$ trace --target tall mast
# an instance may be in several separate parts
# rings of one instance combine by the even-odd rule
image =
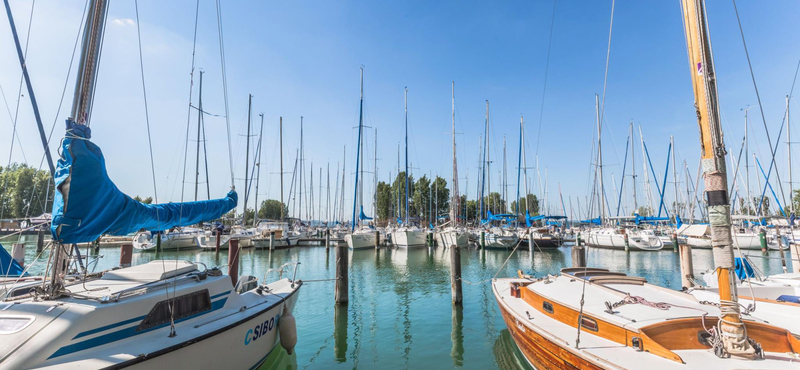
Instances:
[[[789,97],[787,94],[786,99],[786,118],[787,140],[788,162],[787,161],[788,169],[789,186],[790,212],[795,213],[793,202],[794,195],[793,192],[792,169],[791,143],[791,139],[789,105]]]
[[[483,156],[481,165],[482,169],[481,175],[480,198],[480,207],[477,219],[479,224],[484,214],[484,192],[486,185],[486,169],[488,161],[486,156],[488,144],[488,130],[489,104],[487,99],[486,101],[486,111],[484,139],[483,152],[482,150]]]
[[[634,146],[635,140],[633,134],[633,122],[631,121],[629,128],[629,135],[631,138],[631,148],[632,174],[633,196],[634,212],[638,212],[638,204],[637,197],[636,188],[635,153]]]
[[[257,152],[255,160],[255,168],[258,172],[256,174],[256,182],[254,213],[254,225],[257,225],[259,207],[258,198],[260,179],[261,168],[260,167],[262,154],[263,132],[263,128],[264,114],[260,113],[261,122],[260,127],[259,140]]]
[[[373,158],[374,162],[373,169],[373,180],[374,184],[373,191],[372,210],[371,214],[377,221],[377,189],[378,183],[377,160],[377,128],[375,128],[374,131],[375,138],[374,143],[374,151]]]
[[[327,166],[327,171],[326,200],[326,214],[325,221],[326,219],[326,224],[329,224],[331,215],[330,208],[331,203],[330,200],[330,164],[328,161]]]
[[[250,136],[251,123],[252,103],[252,94],[248,94],[248,116],[247,125],[246,144],[245,167],[244,190],[245,195],[243,205],[243,215],[242,213],[243,221],[243,226],[246,226],[246,212],[249,194],[248,190],[249,168],[249,158]]]
[[[356,166],[355,174],[356,174],[354,190],[354,202],[353,207],[351,231],[354,231],[358,220],[356,214],[356,210],[359,199],[359,170],[362,147],[361,138],[362,140],[363,120],[363,66],[360,69],[360,95],[359,118],[358,136]]]
[[[409,185],[408,162],[408,120],[407,97],[408,89],[406,86],[404,90],[405,114],[405,191],[404,195],[405,199],[405,225],[408,226],[409,218],[409,206],[408,201],[409,193]]]
[[[488,203],[487,205],[487,209],[491,210],[494,204],[493,199],[491,196],[491,173],[490,146],[490,142],[489,135],[490,137],[489,124],[489,103],[487,99],[486,104],[486,133],[485,140],[486,166],[485,170],[486,174],[486,194]]]
[[[200,150],[201,128],[203,112],[202,102],[203,70],[200,71],[199,84],[198,111],[197,134],[196,157],[196,170],[195,193],[194,200],[197,201],[198,200],[199,178],[199,158]]]
[[[523,169],[523,178],[525,189],[526,211],[530,209],[530,205],[528,203],[528,197],[529,191],[528,184],[527,171],[525,143],[524,128],[524,120],[522,114],[520,123],[521,129],[521,141]]]
[[[280,155],[280,194],[281,198],[280,213],[280,220],[283,220],[285,216],[284,213],[284,208],[283,204],[284,200],[284,194],[283,190],[284,182],[283,177],[284,173],[283,168],[283,146],[282,123],[282,115],[279,119],[279,139],[280,145],[279,144]]]
[[[451,87],[451,95],[452,107],[451,111],[452,137],[452,153],[453,163],[451,188],[454,189],[450,206],[450,218],[451,222],[454,226],[458,224],[458,215],[460,208],[459,206],[460,200],[458,188],[457,160],[456,155],[455,126],[455,111],[454,88],[454,80]]]
[[[600,210],[601,222],[604,222],[605,218],[605,196],[603,182],[603,172],[601,138],[601,124],[599,110],[599,97],[596,93],[596,111],[597,129],[598,139],[597,168],[599,180],[599,190]]]
[[[303,161],[303,115],[300,118],[300,133],[299,168],[299,182],[298,193],[299,197],[298,212],[298,217],[302,224],[302,213],[303,209],[302,205],[303,197],[303,174],[304,170]]]
[[[711,240],[718,279],[721,317],[720,326],[721,333],[717,333],[726,352],[730,355],[755,358],[755,350],[748,340],[744,326],[741,320],[735,280],[732,276],[734,265],[726,168],[723,135],[719,117],[719,107],[715,71],[711,47],[708,34],[706,13],[703,0],[682,0],[682,9],[696,111],[700,128],[702,163],[709,215],[711,234]]]
[[[502,184],[502,200],[507,200],[507,160],[506,141],[506,137],[504,134],[503,139],[503,168],[502,177],[503,175]],[[505,213],[506,209],[502,209],[500,213]]]
[[[520,134],[519,146],[518,157],[518,171],[516,189],[516,193],[515,202],[516,206],[514,210],[518,220],[520,213],[519,210],[521,201],[520,198],[520,181],[522,153],[522,143],[523,145],[522,137],[522,133],[523,129],[522,124],[522,117],[521,115]]]
[[[670,138],[670,142],[673,149],[672,152],[673,171],[674,189],[675,198],[674,203],[675,201],[674,210],[674,214],[676,225],[679,214],[678,199],[678,189],[679,183],[677,174],[677,170],[676,153],[673,136],[671,134]]]
[[[339,202],[340,202],[339,207],[339,217],[344,221],[344,201],[345,195],[346,161],[346,146],[344,146],[343,153],[342,179],[341,182],[341,196]]]

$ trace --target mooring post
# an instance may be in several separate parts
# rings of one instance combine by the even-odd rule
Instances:
[[[233,286],[235,287],[238,281],[239,263],[239,240],[235,238],[231,238],[228,243],[229,243],[228,254],[228,263],[229,269],[228,273],[231,279]]]
[[[25,255],[25,244],[23,243],[14,243],[12,246],[12,254],[11,252],[12,257],[20,266],[24,267]]]
[[[787,269],[785,257],[784,258],[783,242],[782,237],[780,233],[780,228],[776,227],[776,235],[777,241],[779,248],[780,258],[782,266],[782,271],[787,274]],[[787,239],[787,249],[790,245]]]
[[[629,237],[627,233],[625,233],[624,236],[624,249],[627,254],[630,250],[629,245]]]
[[[764,229],[760,229],[759,234],[759,238],[761,249],[762,255],[766,256],[767,254],[768,256],[766,237]]]
[[[269,247],[270,251],[274,250],[275,244],[275,233],[273,230],[271,233],[270,231],[269,242]]]
[[[581,246],[581,236],[579,231],[576,235],[576,241],[575,245],[577,246]]]
[[[157,234],[157,239],[156,252],[160,253],[162,250],[161,236],[161,232],[160,230]]]
[[[688,289],[694,286],[693,264],[692,257],[692,249],[690,245],[682,244],[684,245],[679,245],[679,255],[680,261],[681,277],[682,287]]]
[[[44,247],[44,228],[40,226],[37,233],[37,246],[36,250],[37,254],[41,253]]]
[[[452,303],[455,305],[461,305],[463,300],[462,290],[461,269],[461,265],[460,248],[455,244],[450,246],[450,275],[451,291]]]
[[[380,243],[380,233],[377,229],[375,232],[375,245],[374,245],[376,250],[379,249]]]
[[[330,230],[326,230],[325,235],[325,242],[326,251],[329,247],[330,241]]]
[[[673,246],[673,252],[678,252],[679,246],[677,237],[677,233],[672,233],[671,238]]]
[[[132,244],[124,244],[121,246],[120,261],[120,267],[130,267],[132,262],[132,254],[133,248]]]
[[[480,248],[483,249],[485,248],[485,231],[483,230],[481,230],[480,237]]]
[[[218,256],[220,249],[220,244],[221,234],[222,230],[218,228],[216,231],[215,251]]]
[[[335,295],[335,304],[347,304],[349,299],[348,288],[348,251],[347,246],[340,245],[336,247],[336,272]]]
[[[534,236],[529,229],[528,235],[529,251],[532,256],[534,252],[534,247],[535,243],[534,240]]]
[[[586,258],[584,248],[579,246],[576,246],[572,248],[571,254],[572,258],[572,263],[573,267],[586,267]]]

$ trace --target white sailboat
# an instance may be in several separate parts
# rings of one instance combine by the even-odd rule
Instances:
[[[41,284],[11,284],[0,299],[0,369],[81,369],[134,368],[145,369],[254,368],[262,364],[280,341],[290,353],[296,341],[295,324],[292,313],[302,281],[282,278],[268,285],[252,275],[236,279],[237,270],[226,276],[218,268],[202,269],[194,262],[157,260],[143,265],[105,271],[76,280],[68,279],[68,256],[71,245],[96,239],[101,234],[126,234],[131,230],[179,227],[217,218],[236,206],[237,194],[232,190],[226,198],[192,203],[143,205],[120,192],[108,178],[101,149],[91,141],[88,124],[100,55],[101,38],[106,20],[108,0],[92,0],[88,8],[72,113],[67,122],[68,133],[62,141],[51,230],[54,242],[50,246],[48,268]],[[19,53],[21,65],[25,68],[23,54]]]
[[[369,219],[363,212],[363,180],[359,172],[363,166],[362,148],[363,130],[363,66],[360,72],[361,76],[360,81],[360,97],[358,141],[356,163],[356,177],[354,193],[353,215],[350,233],[345,236],[345,240],[349,248],[354,250],[371,248],[375,248],[377,238],[376,231],[368,226],[363,224],[363,221]],[[356,212],[360,205],[360,211],[357,216]]]
[[[410,225],[409,220],[409,206],[408,202],[409,194],[408,154],[408,116],[407,97],[408,89],[405,87],[405,154],[405,198],[404,202],[405,206],[405,222],[393,231],[391,235],[393,244],[398,247],[404,248],[415,247],[421,247],[426,245],[426,232],[415,226]]]
[[[452,158],[453,162],[452,177],[452,196],[450,202],[450,218],[449,225],[442,227],[441,225],[435,233],[436,242],[439,246],[448,247],[455,246],[460,248],[467,247],[469,240],[469,233],[464,229],[459,226],[460,197],[458,189],[458,179],[455,134],[455,111],[454,88],[454,81],[452,87],[452,149],[453,153]]]
[[[161,236],[161,251],[181,250],[198,249],[197,237],[204,235],[203,230],[195,227],[185,227],[163,233]],[[158,247],[158,237],[149,231],[140,231],[133,238],[132,243],[134,250],[145,251],[155,251]]]

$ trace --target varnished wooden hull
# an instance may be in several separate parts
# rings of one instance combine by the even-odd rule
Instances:
[[[604,369],[576,355],[559,345],[541,335],[535,331],[525,326],[516,319],[500,301],[498,301],[499,308],[508,329],[514,341],[531,366],[538,370],[596,370]]]

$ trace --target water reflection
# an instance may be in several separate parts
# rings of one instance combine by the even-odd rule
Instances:
[[[532,368],[522,354],[507,329],[503,329],[495,341],[492,348],[498,368],[503,369],[521,369],[532,370]]]
[[[348,347],[347,343],[348,337],[348,323],[349,319],[348,314],[348,307],[345,305],[337,305],[334,309],[334,359],[339,363],[345,362],[347,358],[346,356]]]
[[[464,360],[463,356],[464,354],[464,345],[463,322],[463,308],[459,305],[453,305],[452,309],[451,332],[451,341],[452,343],[451,356],[454,366],[459,367],[463,366]]]

